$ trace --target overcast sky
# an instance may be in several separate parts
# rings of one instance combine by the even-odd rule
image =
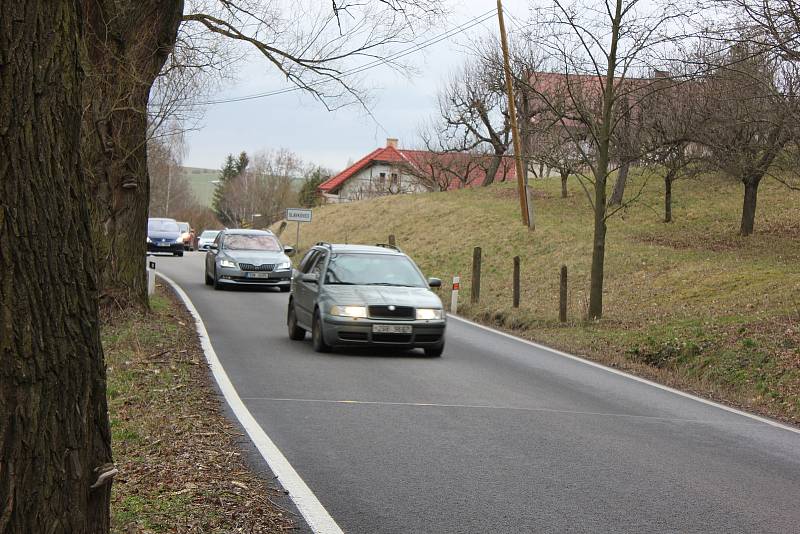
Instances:
[[[405,58],[420,72],[411,80],[383,66],[368,71],[369,83],[379,88],[372,93],[371,111],[380,125],[356,105],[328,113],[323,105],[309,96],[295,92],[253,100],[209,106],[198,130],[187,133],[187,149],[183,165],[219,169],[227,153],[252,152],[271,148],[288,148],[308,162],[323,165],[337,171],[345,167],[349,160],[356,160],[379,146],[383,146],[387,137],[399,138],[401,148],[414,146],[419,125],[436,113],[436,94],[449,75],[463,63],[467,55],[466,48],[469,38],[489,32],[498,33],[496,17],[463,33],[428,47]],[[255,57],[238,68],[238,80],[221,91],[214,98],[228,98],[289,87],[264,61]],[[452,14],[418,41],[423,41],[460,25],[496,7],[496,0],[453,1],[451,5]],[[520,21],[527,18],[529,0],[504,0],[504,9]],[[514,30],[514,21],[506,20],[508,30]]]

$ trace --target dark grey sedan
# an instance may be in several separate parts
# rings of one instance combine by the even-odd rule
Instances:
[[[336,346],[382,345],[403,348],[422,348],[428,356],[438,357],[443,353],[446,319],[441,300],[429,288],[441,286],[441,281],[434,278],[426,280],[414,262],[399,250],[385,246],[339,245],[323,243],[313,247],[303,259],[294,275],[287,316],[289,336],[295,340],[304,339],[306,331],[311,331],[314,350],[324,352]]]
[[[205,263],[205,283],[212,286],[217,290],[226,285],[252,286],[252,285],[277,287],[284,292],[289,292],[292,274],[292,266],[288,255],[294,252],[292,247],[283,247],[276,236],[271,231],[242,229],[226,229],[219,233],[206,254]]]

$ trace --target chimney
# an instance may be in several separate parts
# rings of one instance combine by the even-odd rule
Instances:
[[[398,139],[396,138],[387,138],[386,143],[386,147],[389,148],[394,148],[396,149],[398,145]]]

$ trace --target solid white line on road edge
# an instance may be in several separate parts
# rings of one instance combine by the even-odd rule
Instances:
[[[448,317],[496,334],[575,361],[622,376],[683,397],[758,421],[762,423],[800,435],[800,429],[766,418],[759,416],[700,397],[616,369],[531,341],[504,332],[475,322],[456,315],[448,314]]]
[[[228,404],[256,447],[292,500],[313,532],[320,534],[344,534],[341,529],[281,452],[253,417],[238,394],[217,356],[201,316],[188,296],[177,283],[165,275],[158,273],[174,290],[194,318],[203,350],[214,377]]]

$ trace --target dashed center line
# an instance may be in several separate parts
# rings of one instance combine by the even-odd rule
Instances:
[[[250,397],[240,397],[245,401],[291,402],[304,403],[386,406],[426,407],[516,411],[602,417],[626,418],[670,422],[689,423],[709,425],[754,426],[763,426],[763,423],[757,422],[712,421],[682,418],[667,417],[633,414],[582,411],[545,408],[502,406],[471,404],[436,403],[380,401],[291,398],[284,398],[252,396]]]

